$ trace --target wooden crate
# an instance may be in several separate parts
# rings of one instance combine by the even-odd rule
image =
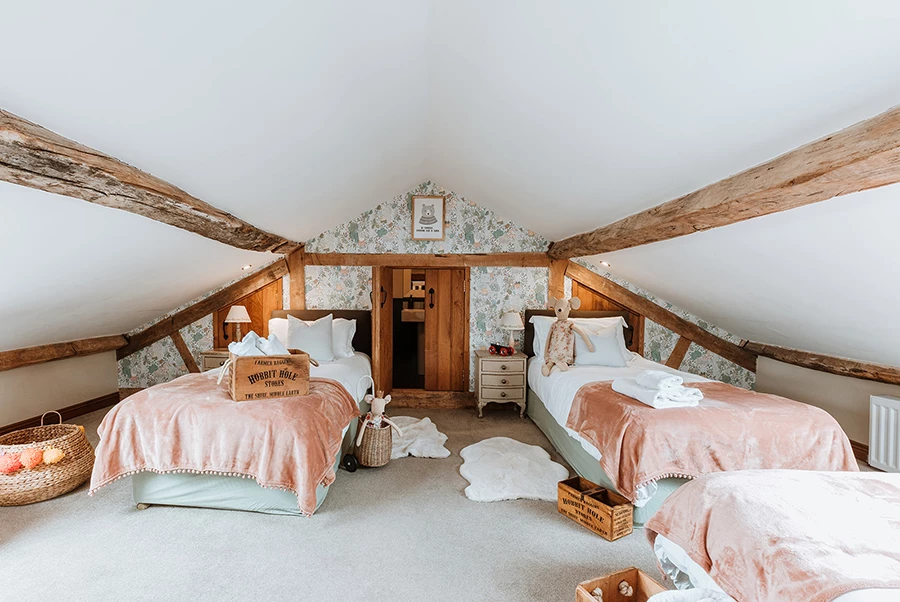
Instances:
[[[602,592],[604,602],[646,602],[653,595],[666,591],[664,587],[642,571],[634,567],[631,567],[622,571],[602,577],[580,583],[576,589],[576,602],[598,602],[591,594],[598,586]],[[632,586],[634,592],[631,597],[626,597],[619,592],[619,585],[623,580]]]
[[[625,497],[580,477],[575,477],[558,482],[558,512],[581,524],[610,541],[614,541],[633,532],[633,506]]]
[[[290,355],[242,357],[231,355],[230,380],[230,392],[232,399],[238,402],[283,397],[309,395],[309,373],[310,359],[306,353],[292,350]]]

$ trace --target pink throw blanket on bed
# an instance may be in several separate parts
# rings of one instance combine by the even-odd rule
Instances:
[[[226,382],[216,385],[217,371],[198,374],[190,374],[136,393],[115,406],[104,418],[98,430],[100,438],[91,480],[90,493],[119,478],[143,471],[162,473],[183,472],[253,477],[262,487],[289,490],[297,496],[300,510],[310,516],[316,509],[316,486],[333,483],[335,459],[342,445],[342,431],[359,413],[358,406],[343,386],[330,379],[311,378],[308,396],[237,402],[231,400]]]
[[[566,424],[595,446],[601,453],[600,465],[621,494],[633,501],[637,488],[666,477],[694,478],[706,473],[750,469],[859,470],[848,439],[833,417],[819,408],[777,396],[749,391],[720,382],[690,383],[703,391],[704,398],[697,407],[656,409],[612,390],[610,382],[596,382],[584,386],[577,392]]]
[[[845,593],[867,588],[900,589],[900,476],[875,473],[831,473],[781,470],[777,471],[747,471],[704,476],[678,489],[646,525],[651,544],[659,533],[677,544],[736,600],[760,602],[828,602]]]

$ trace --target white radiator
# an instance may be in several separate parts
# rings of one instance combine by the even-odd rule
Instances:
[[[870,396],[870,423],[868,463],[873,467],[890,472],[900,472],[900,398],[888,396],[874,396]]]

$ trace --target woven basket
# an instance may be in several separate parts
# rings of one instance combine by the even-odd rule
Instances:
[[[90,477],[94,461],[94,451],[82,430],[78,426],[70,424],[62,424],[62,416],[57,412],[53,412],[60,416],[60,425],[44,425],[44,419],[42,415],[41,426],[19,430],[0,436],[0,454],[15,453],[30,448],[39,448],[43,450],[54,448],[61,449],[66,455],[58,464],[41,464],[30,470],[24,468],[11,475],[0,474],[0,506],[13,506],[29,504],[53,498],[68,492],[81,485]]]
[[[382,427],[377,427],[370,425],[365,427],[365,431],[361,442],[357,451],[357,460],[360,465],[368,467],[379,467],[385,465],[390,461],[392,449],[392,428],[386,423],[382,423]],[[363,428],[363,420],[362,416],[359,420],[359,428]]]

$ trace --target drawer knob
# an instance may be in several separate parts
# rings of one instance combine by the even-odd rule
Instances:
[[[501,370],[507,370],[507,365],[503,364],[502,366],[501,364]]]
[[[506,392],[501,392],[501,397],[504,398],[508,395],[507,394]]]
[[[218,365],[220,366],[220,367],[224,365],[225,361],[226,360],[221,360],[223,361],[220,361]]]
[[[501,380],[501,384],[507,384],[507,378],[506,380],[505,378]]]

